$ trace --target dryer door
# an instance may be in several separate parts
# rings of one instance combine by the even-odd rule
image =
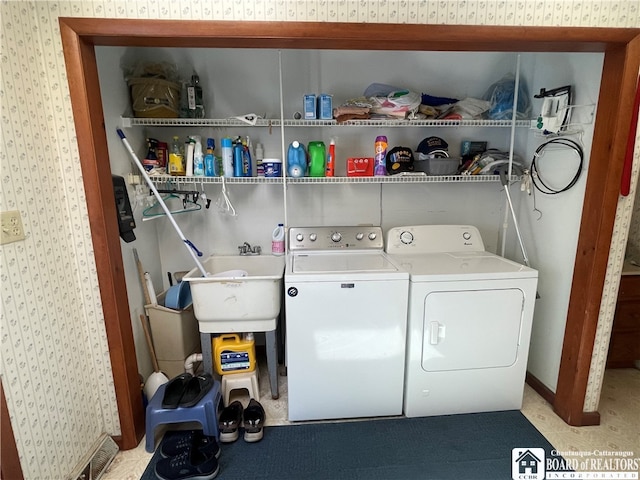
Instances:
[[[432,291],[425,298],[423,326],[422,368],[428,372],[508,367],[513,365],[517,358],[523,311],[524,297],[521,289],[503,289],[446,291]]]

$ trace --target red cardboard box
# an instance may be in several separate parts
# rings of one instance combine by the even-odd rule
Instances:
[[[366,157],[362,158],[347,158],[347,177],[360,177],[373,176],[374,166],[374,157]]]

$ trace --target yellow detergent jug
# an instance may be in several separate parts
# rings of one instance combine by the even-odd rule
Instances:
[[[255,342],[252,334],[248,334],[246,338],[242,338],[237,334],[224,334],[213,338],[212,342],[214,362],[217,373],[222,375],[227,374],[249,372],[255,370],[256,363],[255,358]]]

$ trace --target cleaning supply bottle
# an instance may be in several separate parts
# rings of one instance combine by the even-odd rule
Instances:
[[[325,164],[326,154],[325,144],[321,141],[313,141],[308,144],[309,160],[309,177],[324,177],[326,168]]]
[[[279,223],[277,227],[274,230],[272,234],[272,254],[278,256],[282,256],[285,252],[285,232],[283,224]]]
[[[233,160],[232,139],[227,137],[221,139],[222,165],[222,172],[224,177],[234,177]]]
[[[255,149],[255,159],[256,173],[258,177],[264,177],[264,165],[263,167],[264,152],[263,147],[261,143],[257,143]]]
[[[173,139],[171,149],[169,156],[169,166],[168,170],[170,175],[180,176],[184,176],[185,174],[184,156],[183,155],[182,150],[178,136],[174,136]]]
[[[216,161],[214,154],[215,142],[213,138],[207,138],[207,147],[206,154],[204,158],[204,175],[208,177],[218,176]]]
[[[200,136],[195,136],[194,159],[193,172],[194,176],[204,176],[204,157],[202,149],[201,139]]]
[[[335,173],[335,143],[334,139],[331,139],[328,152],[326,166],[326,177],[334,177]]]
[[[305,175],[307,168],[306,152],[303,145],[298,141],[294,141],[289,146],[287,156],[287,173],[290,177],[297,178],[302,177]]]
[[[233,145],[233,171],[234,177],[244,177],[243,164],[244,160],[243,157],[243,147],[239,138]]]
[[[247,139],[242,141],[243,153],[243,176],[248,177],[252,177],[253,175],[251,153],[251,144],[250,137],[248,136],[245,138]]]
[[[388,144],[386,136],[377,136],[375,141],[374,148],[375,155],[374,156],[374,176],[384,176],[387,174],[386,165],[386,153]]]
[[[255,346],[255,341],[252,334],[248,334],[242,338],[237,334],[223,334],[212,339],[212,347],[216,372],[221,375],[254,371],[256,367]]]

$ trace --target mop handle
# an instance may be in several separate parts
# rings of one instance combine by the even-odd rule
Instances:
[[[122,141],[140,172],[156,198],[180,238],[189,252],[203,276],[207,276],[207,273],[202,264],[198,259],[195,252],[197,252],[198,256],[202,256],[202,254],[183,234],[165,203],[147,173],[128,141],[123,131],[119,128],[117,128],[117,132]]]
[[[523,257],[524,262],[527,267],[530,267],[529,262],[525,247],[519,228],[518,223],[513,206],[510,194],[508,187],[508,181],[506,173],[502,169],[500,172],[500,179],[505,191],[508,203],[510,209],[519,243]]]

